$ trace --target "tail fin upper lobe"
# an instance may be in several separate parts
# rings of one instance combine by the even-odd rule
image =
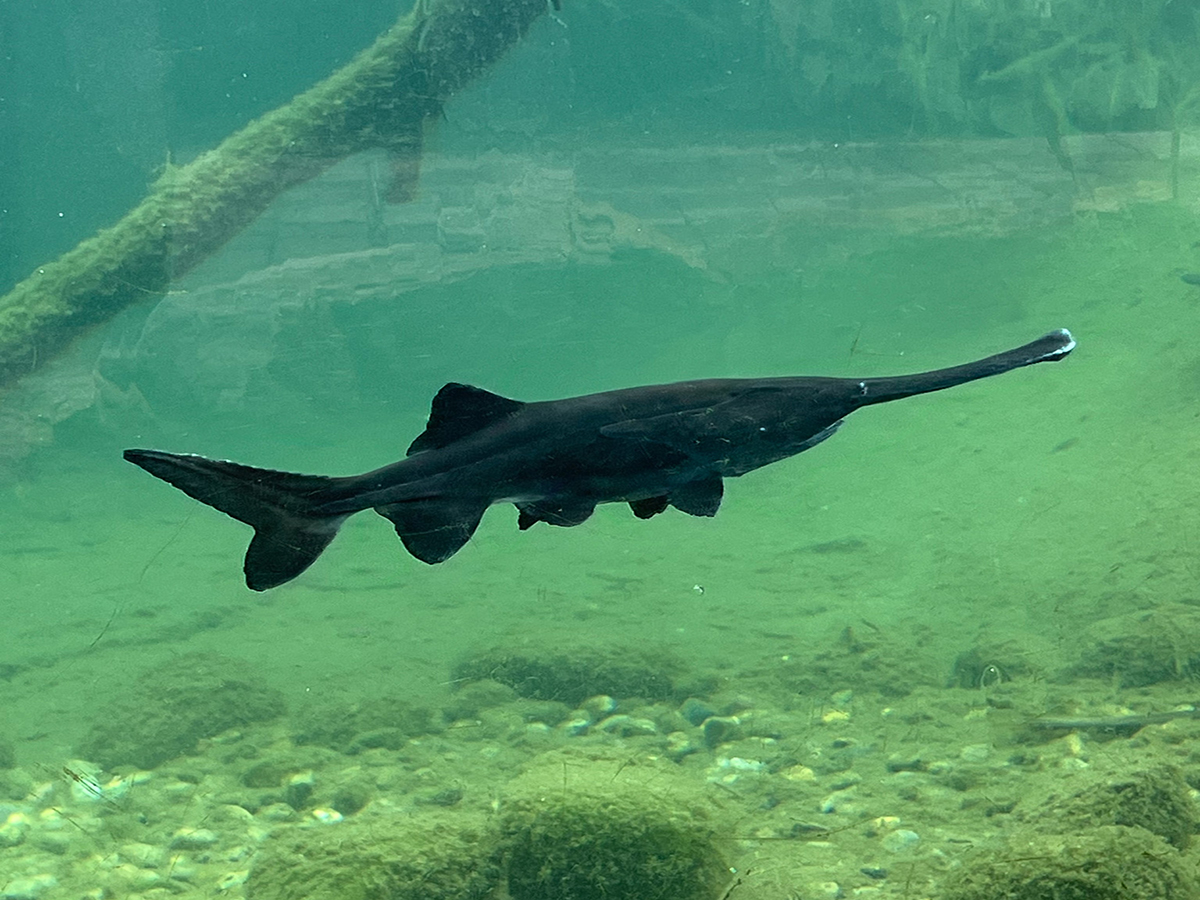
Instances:
[[[289,581],[308,568],[333,539],[346,516],[314,516],[309,511],[317,505],[309,499],[329,487],[334,479],[256,468],[199,456],[138,449],[124,451],[124,458],[196,499],[254,527],[255,534],[246,553],[244,569],[247,586],[253,590],[262,591]]]

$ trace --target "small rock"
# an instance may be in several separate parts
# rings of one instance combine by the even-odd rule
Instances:
[[[837,792],[846,790],[859,784],[862,780],[861,776],[853,772],[847,772],[842,774],[829,785],[831,791]]]
[[[711,716],[703,722],[701,729],[705,743],[710,748],[714,748],[720,744],[739,739],[742,735],[741,722],[736,716]]]
[[[881,845],[888,852],[899,854],[909,852],[914,849],[920,839],[917,833],[908,829],[898,829],[887,834],[882,838]]]
[[[586,715],[580,714],[574,714],[558,726],[559,730],[568,736],[578,736],[586,733],[592,723]]]
[[[926,767],[924,762],[919,754],[911,755],[894,754],[888,758],[886,765],[887,770],[892,773],[901,772],[918,772],[923,771]]]
[[[250,870],[240,870],[227,873],[219,878],[216,883],[216,887],[217,891],[222,893],[244,884],[248,878]]]
[[[27,877],[15,879],[7,882],[0,890],[0,899],[5,900],[38,900],[44,893],[57,885],[57,879],[48,872]]]
[[[717,711],[705,701],[692,697],[688,697],[679,708],[679,713],[692,725],[698,727],[707,719],[715,715]]]
[[[120,857],[125,861],[138,867],[151,869],[160,867],[165,862],[166,854],[163,849],[146,843],[138,842],[131,842],[121,846],[119,850]]]
[[[194,882],[199,870],[197,865],[191,861],[186,859],[181,856],[178,856],[173,859],[169,872],[169,876],[172,881],[186,883]]]
[[[978,763],[986,761],[989,757],[991,753],[991,749],[989,745],[985,744],[972,744],[964,747],[960,753],[960,757],[965,761]]]
[[[259,810],[255,817],[261,820],[279,823],[293,820],[296,816],[296,812],[292,807],[285,803],[280,802],[271,804]]]
[[[284,788],[284,799],[293,809],[300,810],[306,807],[314,789],[315,779],[312,770],[292,774],[287,778]]]
[[[12,812],[0,827],[0,848],[9,848],[18,846],[24,842],[30,829],[28,817],[19,812]]]
[[[606,733],[615,734],[622,737],[628,737],[657,734],[658,730],[653,721],[643,718],[637,718],[623,714],[610,716],[599,723],[598,728]]]
[[[579,707],[588,714],[593,722],[600,720],[613,713],[617,708],[617,701],[609,695],[599,695],[588,698]]]
[[[455,787],[440,790],[429,796],[425,801],[432,805],[444,807],[450,807],[459,803],[464,798],[464,791],[460,788]]]
[[[699,748],[685,732],[678,731],[668,734],[666,752],[669,758],[676,762],[691,754],[698,752]]]
[[[64,855],[70,848],[71,843],[69,834],[57,831],[36,830],[31,833],[29,843],[40,850],[57,855]]]
[[[215,833],[207,829],[196,829],[184,828],[176,831],[170,843],[171,849],[190,850],[202,850],[211,847],[217,843],[219,839]]]

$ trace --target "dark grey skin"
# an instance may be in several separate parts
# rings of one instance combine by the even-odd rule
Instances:
[[[515,503],[522,531],[540,521],[563,527],[583,523],[600,503],[628,502],[637,518],[649,518],[672,506],[694,516],[714,516],[721,503],[724,477],[736,477],[806,450],[833,435],[846,415],[862,407],[939,390],[1036,363],[1064,359],[1076,344],[1064,328],[1018,348],[960,366],[911,375],[867,379],[812,377],[701,380],[626,389],[552,401],[522,403],[467,385],[449,383],[436,394],[426,430],[414,441],[404,459],[368,473],[349,477],[312,476],[262,469],[197,456],[136,449],[126,450],[123,457],[188,494],[256,528],[243,565],[248,587],[260,591],[283,584],[302,573],[328,545],[347,516],[370,508],[392,521],[404,545],[414,557],[431,564],[447,560],[469,540],[489,505],[501,502]]]

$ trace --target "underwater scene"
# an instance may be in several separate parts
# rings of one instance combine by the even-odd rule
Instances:
[[[1193,900],[1200,891],[1200,3],[1178,0],[418,0],[411,8],[380,0],[54,0],[0,4],[0,900],[850,900]]]

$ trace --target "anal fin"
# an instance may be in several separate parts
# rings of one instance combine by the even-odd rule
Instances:
[[[629,505],[634,515],[640,519],[648,519],[664,511],[669,504],[669,497],[663,496],[651,497],[633,501],[629,501]]]
[[[401,502],[375,507],[376,512],[393,522],[397,533],[408,552],[419,560],[431,564],[440,563],[451,557],[469,541],[487,508],[487,503],[440,499],[424,499]]]
[[[670,504],[685,513],[695,516],[711,517],[717,514],[723,495],[723,482],[721,476],[714,473],[710,473],[672,489],[669,496]]]

